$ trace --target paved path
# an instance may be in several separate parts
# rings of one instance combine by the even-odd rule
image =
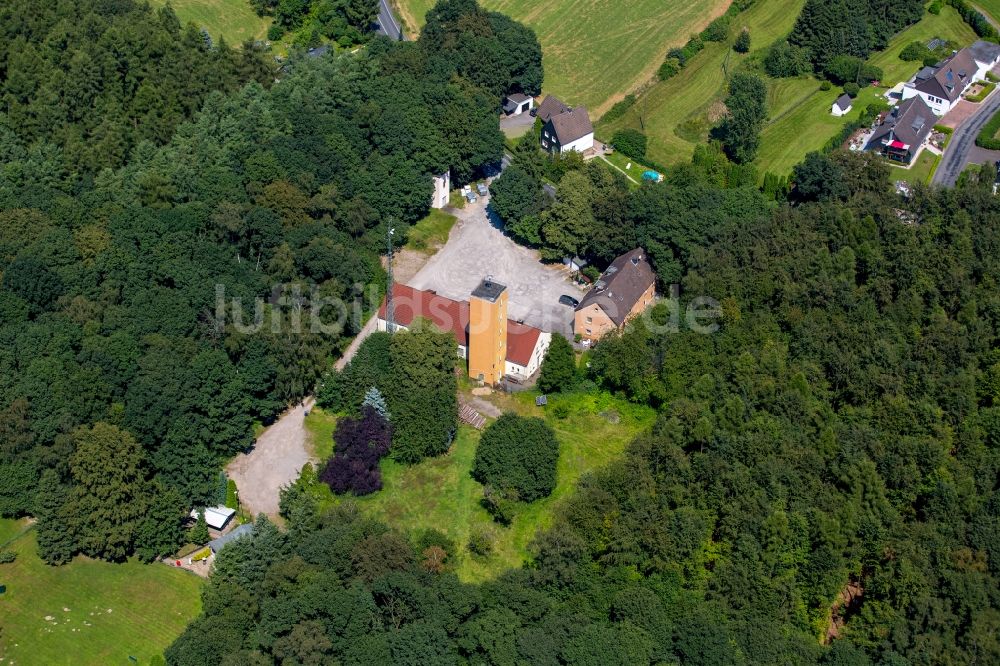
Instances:
[[[395,16],[388,0],[380,0],[379,11],[377,22],[380,33],[387,36],[391,39],[398,41],[402,41],[404,37],[401,24]]]
[[[932,179],[932,184],[953,187],[962,171],[969,162],[970,153],[975,146],[975,139],[981,129],[1000,108],[1000,95],[995,91],[981,103],[981,108],[973,115],[959,125],[955,130],[945,150],[944,155]]]
[[[227,475],[236,482],[241,504],[252,515],[263,513],[271,517],[277,516],[279,512],[279,496],[280,488],[293,482],[299,477],[302,467],[312,459],[307,446],[308,437],[304,424],[304,410],[312,407],[313,399],[308,397],[305,408],[299,405],[286,412],[279,420],[265,430],[249,453],[241,454],[232,460],[226,469]]]

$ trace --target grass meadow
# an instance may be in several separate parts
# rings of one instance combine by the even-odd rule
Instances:
[[[144,565],[134,560],[118,565],[77,556],[70,564],[58,567],[47,566],[38,558],[34,531],[26,521],[0,520],[0,546],[17,553],[16,562],[0,565],[0,584],[7,588],[0,598],[0,662],[7,664],[73,664],[96,665],[137,663],[143,665],[164,651],[200,611],[200,593],[202,580],[193,574],[158,563]]]
[[[480,504],[483,487],[470,476],[480,433],[471,427],[461,426],[450,453],[412,465],[402,465],[390,460],[383,461],[382,468],[384,487],[381,492],[355,500],[367,514],[405,532],[434,528],[446,533],[458,546],[457,574],[463,581],[479,581],[492,578],[507,569],[520,566],[528,555],[528,546],[538,531],[550,526],[560,501],[571,494],[584,474],[601,468],[621,456],[630,440],[653,423],[655,412],[602,394],[586,394],[550,397],[549,406],[543,409],[534,405],[534,391],[514,396],[495,395],[489,399],[503,410],[543,417],[556,431],[560,446],[556,488],[551,496],[522,507],[509,528],[497,524]],[[488,557],[474,556],[464,548],[474,530],[488,530],[495,535],[494,552]],[[315,409],[306,423],[316,439],[329,438],[335,422],[335,417]],[[319,491],[326,501],[336,502],[324,485]],[[561,402],[566,406],[562,419],[552,413]],[[316,447],[317,451],[329,451],[324,443]]]
[[[450,232],[456,221],[456,217],[438,209],[431,209],[430,213],[422,220],[413,225],[407,232],[407,248],[419,252],[427,254],[433,254],[447,243]]]
[[[728,0],[700,0],[693,2],[678,0],[583,0],[479,0],[482,6],[508,15],[534,29],[542,46],[545,71],[544,91],[556,95],[571,105],[586,105],[596,118],[627,93],[652,78],[670,48],[682,45],[691,34],[699,32],[713,19],[725,11],[729,4]],[[435,0],[394,0],[404,21],[412,29],[423,25],[426,12],[435,5]]]
[[[625,115],[610,123],[598,123],[597,135],[606,140],[620,127],[633,127],[645,132],[649,139],[647,153],[652,160],[669,165],[689,160],[696,145],[706,139],[709,130],[724,112],[723,99],[727,82],[726,71],[731,72],[748,57],[766,47],[789,32],[805,0],[761,0],[735,18],[733,33],[745,26],[750,30],[752,45],[750,55],[735,54],[728,44],[708,43],[679,74],[664,82],[658,82],[646,91]]]
[[[200,27],[204,27],[215,40],[221,37],[232,46],[238,45],[249,39],[265,39],[270,22],[269,18],[258,17],[252,9],[248,0],[168,0],[184,26],[191,21]],[[167,0],[151,0],[152,6],[160,6],[166,4]]]
[[[726,75],[755,53],[761,52],[790,31],[804,0],[762,0],[738,17],[736,25],[746,25],[751,32],[752,47],[750,56],[739,56],[724,44],[708,44],[678,76],[652,86],[623,117],[610,123],[598,123],[598,137],[606,139],[622,126],[643,130],[649,137],[648,155],[655,161],[669,165],[689,160],[695,145],[707,139],[708,132],[725,111],[722,102],[725,95]],[[761,173],[768,171],[785,175],[811,151],[819,149],[848,122],[857,118],[867,105],[878,99],[885,89],[862,89],[849,115],[839,118],[832,116],[829,108],[842,91],[837,87],[822,92],[818,78],[810,76],[790,79],[766,79],[769,90],[768,101],[769,118],[762,133],[760,150],[755,163]],[[902,61],[898,53],[911,41],[927,41],[937,36],[965,46],[975,40],[975,35],[952,7],[944,6],[939,16],[928,14],[891,40],[887,48],[872,55],[870,61],[884,70],[883,84],[890,86],[911,77],[918,63]]]

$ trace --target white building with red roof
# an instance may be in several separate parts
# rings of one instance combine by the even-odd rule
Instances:
[[[470,303],[466,301],[457,301],[438,294],[432,290],[422,290],[395,283],[392,297],[394,329],[408,329],[415,319],[420,318],[428,320],[441,330],[452,333],[455,339],[459,357],[470,360]],[[551,333],[505,318],[499,325],[504,329],[500,338],[505,340],[506,346],[502,374],[522,380],[529,378],[538,371],[551,340]],[[389,326],[386,302],[384,300],[378,313],[377,330],[387,331]],[[504,290],[503,285],[484,282],[492,287],[499,287],[498,293]],[[476,337],[472,335],[472,346],[476,346]],[[475,356],[477,350],[472,350],[471,356]],[[476,291],[482,290],[482,284]]]

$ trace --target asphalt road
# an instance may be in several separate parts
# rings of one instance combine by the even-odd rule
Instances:
[[[401,41],[404,39],[401,25],[394,14],[388,0],[380,0],[379,14],[378,19],[379,32],[394,40]]]
[[[969,153],[975,146],[975,139],[981,129],[1000,108],[1000,96],[994,92],[983,102],[975,114],[970,117],[955,130],[945,150],[944,154],[932,180],[933,184],[950,187],[954,186],[968,160]]]

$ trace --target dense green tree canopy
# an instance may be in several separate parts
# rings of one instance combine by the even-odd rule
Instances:
[[[559,453],[559,446],[553,430],[542,419],[506,413],[485,429],[477,447],[472,473],[474,478],[484,484],[499,490],[516,492],[518,499],[528,502],[550,495],[556,484],[556,465]]]
[[[589,380],[660,411],[656,426],[636,440],[622,459],[581,482],[548,529],[535,540],[526,566],[474,587],[461,585],[447,572],[428,574],[415,569],[416,556],[345,505],[321,512],[306,498],[288,550],[262,560],[256,550],[232,553],[228,571],[249,560],[271,573],[306,570],[278,595],[255,582],[215,577],[211,596],[250,610],[222,621],[209,608],[167,654],[172,664],[207,663],[182,657],[209,630],[224,630],[236,637],[226,654],[249,649],[270,664],[299,623],[320,618],[326,629],[312,640],[347,663],[375,650],[386,660],[425,659],[541,663],[883,664],[996,662],[1000,657],[996,636],[1000,603],[1000,447],[997,292],[1000,209],[988,179],[968,178],[955,191],[918,189],[905,201],[892,191],[885,168],[866,156],[833,154],[835,196],[820,197],[816,188],[750,216],[722,217],[683,242],[688,250],[673,260],[682,270],[681,307],[702,294],[720,300],[723,326],[712,335],[662,325],[668,306],[596,346],[589,363]],[[747,198],[748,191],[726,185],[741,178],[712,152],[700,152],[687,174],[702,190]],[[383,569],[356,553],[356,543],[394,563]],[[669,181],[650,192],[693,191]],[[798,174],[827,169],[814,158]],[[507,437],[504,453],[516,451],[520,437]],[[519,468],[511,461],[496,468],[502,473]]]
[[[459,63],[439,57],[443,44],[376,41],[365,51],[314,58],[291,54],[275,83],[275,71],[255,49],[211,45],[195,30],[182,31],[169,8],[153,12],[143,4],[89,1],[37,8],[17,3],[0,8],[0,27],[9,37],[0,48],[0,346],[0,433],[11,433],[0,445],[0,514],[75,515],[81,530],[49,533],[53,561],[78,551],[117,559],[135,551],[149,558],[172,549],[180,535],[172,525],[186,507],[218,503],[218,471],[223,461],[253,444],[253,421],[270,422],[288,404],[309,393],[361,321],[351,313],[371,310],[385,280],[378,256],[389,219],[402,231],[428,213],[433,176],[450,170],[456,182],[465,182],[499,160],[504,146],[495,111],[512,73],[480,86],[459,73]],[[100,421],[115,425],[138,447],[142,479],[153,497],[143,510],[165,523],[159,535],[146,522],[126,520],[115,534],[97,534],[103,519],[87,485],[65,464],[73,449],[69,433]],[[454,384],[414,372],[396,379],[420,389],[428,406],[412,413],[434,416],[433,425],[407,432],[412,459],[446,450],[454,429]],[[434,348],[440,372],[454,360],[454,340],[413,349],[413,368]],[[86,56],[96,64],[88,98],[71,88],[83,79],[65,69]],[[41,490],[40,473],[52,466],[58,474]],[[97,135],[119,142],[109,154]],[[492,18],[496,25],[517,32],[518,26]],[[483,44],[503,39],[498,28]]]

